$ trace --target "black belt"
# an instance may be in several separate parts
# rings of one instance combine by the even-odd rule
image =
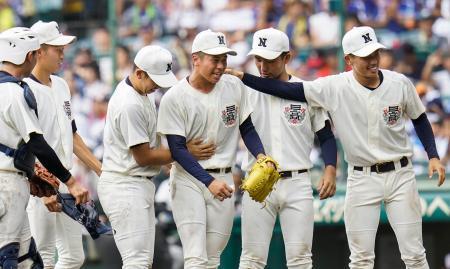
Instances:
[[[231,167],[226,167],[228,168],[221,168],[205,169],[205,170],[210,173],[230,173],[232,169]]]
[[[395,170],[395,162],[391,161],[389,162],[379,163],[371,166],[370,168],[371,172],[382,173],[389,172]],[[403,167],[407,166],[409,162],[407,157],[402,157],[400,160],[401,167]],[[359,171],[363,171],[363,167],[359,166],[354,166],[354,170]]]
[[[149,179],[147,180],[152,180],[153,176],[145,176],[133,175],[131,177],[142,178]]]
[[[288,171],[283,171],[279,172],[281,178],[283,178],[292,177],[292,173],[295,172],[297,172],[299,174],[304,173],[308,171],[308,169],[304,169],[300,170]]]

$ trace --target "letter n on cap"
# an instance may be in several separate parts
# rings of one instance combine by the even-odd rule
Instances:
[[[224,36],[218,35],[220,36],[217,36],[219,40],[219,44],[224,45],[225,45],[225,43]]]
[[[373,40],[371,39],[370,34],[370,33],[367,33],[361,36],[364,38],[364,42],[367,43]]]
[[[258,46],[267,47],[266,43],[267,39],[268,38],[261,38],[260,36],[259,41],[259,42]]]

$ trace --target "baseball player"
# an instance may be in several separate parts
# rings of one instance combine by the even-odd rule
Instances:
[[[39,123],[45,138],[56,153],[66,169],[70,170],[72,166],[72,159],[73,153],[100,176],[101,164],[92,154],[77,133],[75,121],[72,117],[70,91],[66,82],[61,78],[53,74],[58,71],[64,58],[64,47],[74,41],[77,37],[62,35],[56,22],[46,22],[38,21],[30,29],[38,35],[41,47],[37,52],[37,63],[30,77],[23,79],[30,87],[36,98],[38,106]],[[56,195],[48,198],[31,197],[27,209],[31,232],[36,241],[37,248],[42,257],[45,268],[55,268],[76,269],[81,267],[84,261],[84,254],[82,242],[82,226],[64,213],[54,213],[61,211],[60,205],[56,200]],[[54,249],[58,249],[58,260],[55,266],[54,258],[56,253]],[[67,192],[67,188],[60,184],[60,192]]]
[[[0,75],[2,98],[0,106],[0,148],[0,267],[5,269],[28,268],[43,268],[42,260],[36,249],[34,241],[31,237],[26,209],[29,197],[30,189],[23,166],[32,167],[34,163],[34,158],[29,161],[18,158],[17,156],[29,156],[29,152],[34,154],[45,167],[67,185],[69,192],[76,197],[77,204],[87,202],[88,198],[87,190],[77,183],[70,173],[62,164],[53,150],[44,139],[38,120],[36,100],[28,85],[21,80],[25,77],[29,76],[36,63],[37,51],[40,47],[38,36],[27,28],[17,27],[5,31],[0,34],[0,60],[1,64]]]
[[[174,85],[177,81],[172,71],[172,57],[170,52],[158,46],[147,46],[139,50],[134,60],[135,65],[133,73],[117,85],[116,89],[109,102],[104,135],[104,150],[102,172],[98,185],[98,195],[103,208],[114,230],[114,238],[122,259],[124,269],[144,269],[151,268],[153,260],[155,229],[155,219],[154,204],[155,186],[151,178],[159,172],[160,166],[172,162],[171,154],[168,149],[160,148],[156,133],[157,114],[153,96],[149,97],[146,95],[161,87],[166,88]],[[196,158],[209,158],[214,152],[214,146],[210,143],[195,147],[191,152],[197,152]]]
[[[324,175],[319,185],[321,199],[333,196],[335,191],[337,147],[326,112],[322,109],[309,107],[307,103],[282,99],[255,91],[249,89],[248,93],[250,102],[259,105],[254,108],[252,119],[268,154],[280,162],[281,177],[270,196],[266,200],[266,206],[262,208],[260,203],[254,202],[245,192],[242,204],[242,244],[243,248],[240,261],[240,268],[250,269],[265,268],[270,243],[277,214],[279,214],[285,244],[287,264],[287,268],[312,268],[311,252],[314,222],[313,198],[309,170],[313,165],[309,158],[314,143],[314,132],[318,136],[322,149],[322,154],[325,165]],[[256,66],[261,76],[291,82],[300,82],[300,79],[287,73],[286,66],[290,59],[289,40],[286,34],[273,28],[268,28],[256,32],[253,37],[252,49],[248,54],[254,56]],[[243,160],[243,169],[248,172],[256,160],[248,151]]]
[[[236,52],[227,47],[224,34],[207,30],[199,33],[194,39],[192,46],[193,71],[191,75],[181,80],[164,95],[161,101],[157,129],[159,134],[166,136],[172,155],[176,162],[173,164],[170,177],[172,206],[174,218],[183,247],[184,269],[203,268],[217,268],[220,263],[220,255],[227,243],[232,229],[234,210],[233,182],[231,167],[235,157],[240,133],[247,147],[253,155],[259,158],[265,157],[263,147],[249,116],[253,109],[249,105],[245,86],[235,77],[223,74],[227,65],[227,55],[236,55]],[[210,159],[198,162],[186,151],[186,140],[197,138],[212,142],[217,146],[215,154]]]
[[[257,77],[230,70],[234,74],[243,78],[245,84],[255,89],[287,99],[306,102],[312,107],[322,107],[329,112],[343,145],[346,160],[349,164],[345,205],[345,224],[350,250],[350,268],[374,268],[374,248],[376,233],[379,222],[381,203],[384,203],[389,221],[396,235],[402,258],[407,268],[429,268],[422,241],[422,232],[421,207],[414,173],[411,161],[412,149],[405,127],[406,119],[411,119],[418,135],[428,155],[429,161],[429,177],[436,171],[439,176],[439,187],[445,180],[445,170],[439,160],[431,127],[422,104],[411,81],[401,74],[391,71],[379,69],[379,50],[385,47],[378,42],[372,27],[354,27],[343,36],[342,44],[346,63],[352,67],[352,71],[317,79],[311,82],[290,83]]]

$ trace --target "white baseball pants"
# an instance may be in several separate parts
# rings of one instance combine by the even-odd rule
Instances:
[[[85,257],[82,242],[82,226],[77,222],[62,212],[58,213],[53,212],[49,212],[42,199],[35,197],[31,197],[27,209],[28,216],[30,224],[31,233],[36,242],[37,248],[43,260],[45,268],[66,269],[79,269],[83,265]],[[68,193],[68,189],[64,184],[60,184],[59,192]],[[58,253],[58,259],[55,266],[55,249]]]
[[[26,212],[26,208],[30,195],[29,183],[25,177],[13,172],[0,171],[0,248],[12,242],[20,242],[20,247],[18,257],[22,256],[28,253],[31,237],[28,219]],[[32,260],[28,259],[18,264],[18,269],[29,269],[32,264]]]
[[[107,172],[103,172],[98,183],[98,195],[102,206],[112,225],[115,241],[122,258],[123,265],[122,269],[147,269],[152,267],[154,251],[155,227],[156,222],[155,217],[154,199],[155,193],[155,185],[150,179],[143,177],[125,176]]]
[[[381,203],[384,202],[389,222],[395,233],[398,243],[402,259],[408,269],[429,269],[422,240],[422,229],[421,206],[414,172],[410,161],[407,167],[400,168],[400,162],[395,162],[396,170],[390,172],[379,174],[370,171],[370,167],[364,167],[364,171],[356,171],[350,165],[348,171],[347,191],[345,201],[344,218],[349,245],[351,253],[350,258],[350,269],[373,269],[375,255],[374,250],[376,233],[379,223]]]
[[[194,269],[217,268],[220,264],[220,256],[227,244],[232,230],[234,215],[234,196],[221,202],[213,197],[213,196],[206,186],[191,176],[177,172],[175,169],[171,169],[171,190],[172,205],[174,218],[182,244],[184,257],[184,269]],[[211,173],[212,177],[227,181],[228,185],[233,185],[232,173],[222,174]]]
[[[299,174],[294,172],[292,178],[284,178],[278,181],[274,190],[266,200],[266,205],[253,201],[245,191],[242,206],[242,244],[243,248],[240,260],[240,269],[264,269],[267,262],[269,247],[277,215],[279,213],[280,220],[285,246],[287,265],[288,269],[312,269],[312,253],[311,253],[313,234],[314,218],[313,199],[310,176],[308,172]]]

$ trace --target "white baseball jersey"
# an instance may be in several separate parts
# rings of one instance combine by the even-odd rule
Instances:
[[[156,126],[157,114],[153,98],[146,95],[141,95],[123,80],[118,85],[109,102],[104,133],[104,150],[102,171],[111,172],[127,175],[136,176],[153,176],[159,172],[159,166],[139,166],[133,156],[130,149],[133,146],[145,143],[149,143],[150,147],[155,149],[159,144],[156,135]]]
[[[186,142],[196,138],[214,142],[217,146],[215,154],[210,159],[198,161],[204,169],[213,168],[223,168],[232,166],[237,150],[239,135],[239,126],[244,120],[248,118],[252,110],[247,98],[247,90],[243,83],[235,77],[228,75],[223,75],[212,91],[206,94],[199,91],[192,87],[185,78],[180,81],[174,86],[163,96],[160,106],[157,130],[159,134],[165,135],[169,134],[174,135],[178,135],[186,137]],[[176,163],[176,169],[183,169],[183,168]]]
[[[384,80],[376,90],[372,91],[359,84],[355,79],[352,71],[322,78],[309,82],[304,82],[305,95],[309,105],[313,107],[322,107],[329,112],[344,149],[346,161],[351,165],[358,166],[368,166],[385,161],[398,160],[403,156],[411,157],[413,153],[412,147],[408,138],[405,126],[406,118],[415,119],[426,111],[416,91],[414,85],[402,74],[382,69]]]
[[[67,84],[62,78],[52,75],[50,76],[51,88],[31,78],[23,79],[29,85],[35,96],[38,106],[38,120],[44,134],[44,137],[47,142],[55,152],[65,168],[70,170],[72,168],[73,148],[72,118],[71,105],[71,96],[69,88]]]
[[[254,108],[252,115],[252,121],[257,130],[265,149],[266,154],[272,157],[279,162],[281,171],[288,171],[306,169],[310,169],[313,165],[310,159],[310,154],[313,146],[314,138],[314,133],[323,128],[328,117],[325,111],[319,108],[311,108],[307,103],[283,99],[263,93],[247,88],[250,102],[253,104]],[[248,172],[256,160],[252,154],[247,150],[243,160],[242,169]],[[302,80],[296,77],[292,76],[288,82],[301,82]]]
[[[34,132],[35,133],[42,134],[35,112],[27,104],[23,95],[23,90],[17,83],[1,83],[0,86],[1,97],[0,108],[0,143],[12,148],[16,149],[19,143],[22,139],[27,143],[30,139],[29,134]],[[13,158],[5,155],[4,153],[0,152],[0,170],[15,171],[19,171],[14,167]]]

